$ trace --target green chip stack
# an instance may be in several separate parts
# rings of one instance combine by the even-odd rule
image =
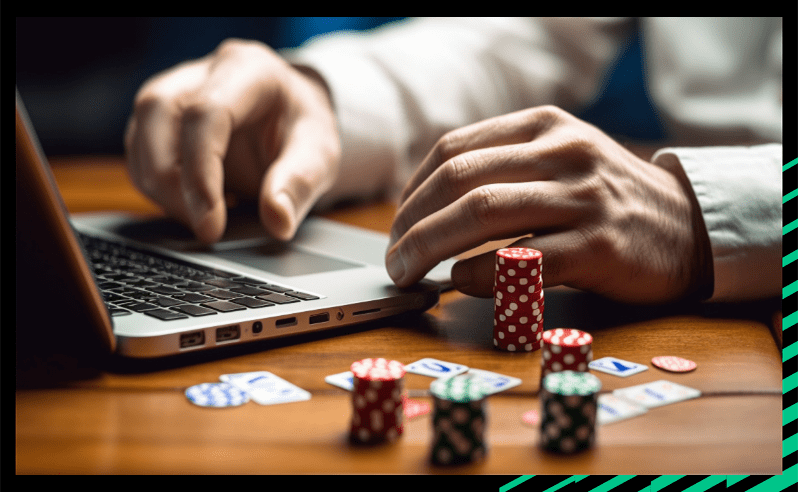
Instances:
[[[487,392],[483,385],[465,374],[451,378],[436,380],[430,386],[434,404],[433,419],[433,434],[431,456],[431,461],[436,464],[449,465],[469,463],[482,459],[486,453],[484,433],[486,425],[486,400]]]
[[[544,449],[561,453],[572,453],[591,447],[595,442],[595,435],[598,393],[601,387],[600,380],[590,373],[563,371],[547,375],[543,380],[540,393],[541,409],[541,425],[540,442]]]

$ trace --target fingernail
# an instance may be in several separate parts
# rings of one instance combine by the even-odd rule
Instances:
[[[401,281],[405,274],[405,265],[400,253],[396,249],[386,257],[386,268],[389,275],[397,285]]]
[[[294,204],[290,197],[285,193],[279,193],[274,197],[274,201],[282,207],[284,214],[277,214],[276,216],[280,239],[289,240],[293,236],[296,212],[296,209]]]

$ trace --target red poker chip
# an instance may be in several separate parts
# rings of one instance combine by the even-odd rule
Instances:
[[[674,356],[659,356],[652,359],[652,364],[661,369],[673,372],[689,372],[696,369],[697,365],[694,361]]]
[[[431,405],[425,402],[408,398],[407,396],[403,394],[404,416],[409,419],[410,419],[430,413]]]
[[[494,338],[494,347],[498,349],[513,352],[531,352],[539,350],[542,346],[541,342],[521,342],[517,340],[503,340],[498,338]]]
[[[535,427],[540,424],[540,412],[537,410],[532,410],[525,412],[522,416],[522,422],[527,425]]]
[[[494,295],[499,292],[500,292],[510,295],[540,295],[543,291],[543,285],[542,278],[533,282],[528,282],[524,284],[516,283],[494,283],[493,290]]]
[[[356,378],[373,381],[375,380],[386,381],[397,380],[403,378],[405,374],[404,365],[398,361],[381,358],[374,359],[368,358],[353,363],[350,368],[353,374]]]
[[[544,343],[566,347],[574,347],[591,344],[593,340],[592,336],[588,333],[577,329],[557,328],[558,329],[548,330],[543,334]]]
[[[503,258],[512,262],[525,261],[535,261],[539,264],[542,260],[542,252],[530,248],[516,247],[509,248],[505,248],[499,249],[496,253],[497,257]]]

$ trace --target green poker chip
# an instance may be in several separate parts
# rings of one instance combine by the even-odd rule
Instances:
[[[578,395],[585,396],[597,393],[601,388],[601,382],[597,377],[589,373],[584,372],[566,371],[562,371],[549,374],[543,379],[543,387],[552,394],[563,395]]]
[[[482,400],[488,395],[488,390],[482,382],[467,375],[460,375],[449,378],[436,380],[431,383],[430,388],[431,394],[440,399],[461,403]]]

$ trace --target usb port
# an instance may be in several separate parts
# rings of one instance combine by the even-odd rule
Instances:
[[[297,325],[297,318],[295,317],[289,317],[291,318],[286,318],[277,320],[275,323],[275,327],[278,328],[293,326]]]
[[[311,315],[309,318],[309,324],[315,324],[324,323],[328,322],[330,318],[329,313],[325,312],[326,313],[322,313]]]
[[[186,333],[180,335],[180,347],[181,349],[185,348],[196,347],[204,345],[205,341],[205,336],[204,331],[199,331],[197,332]]]
[[[235,340],[240,338],[240,329],[239,325],[235,325],[216,329],[216,342],[223,342],[228,341]]]

